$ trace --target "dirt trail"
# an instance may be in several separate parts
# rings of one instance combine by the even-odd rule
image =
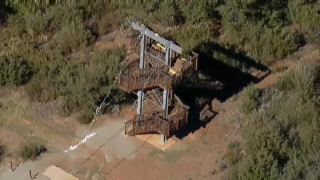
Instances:
[[[118,158],[120,159],[126,157],[129,159],[133,159],[135,158],[135,154],[128,155],[132,152],[137,148],[137,144],[132,141],[131,141],[123,135],[124,133],[124,120],[122,119],[114,119],[116,120],[111,120],[107,121],[104,125],[96,129],[95,131],[97,135],[93,137],[85,143],[86,147],[92,150],[95,150],[102,146],[100,149],[107,157],[106,158],[107,162],[112,162],[114,158]]]
[[[8,169],[3,170],[3,172],[0,172],[0,180],[30,180],[29,170],[32,170],[31,171],[33,175],[39,172],[39,174],[36,179],[39,180],[51,180],[47,177],[42,175],[46,168],[53,164],[60,165],[66,164],[69,161],[67,160],[71,157],[67,154],[63,153],[60,153],[56,154],[52,154],[42,157],[40,160],[33,162],[30,161],[22,164],[17,167],[13,173],[10,168]]]
[[[63,152],[55,154],[50,154],[52,153],[42,155],[37,161],[32,162],[30,161],[19,165],[13,173],[10,168],[3,168],[0,172],[0,180],[30,180],[29,171],[30,170],[35,174],[38,172],[37,180],[49,180],[49,178],[41,174],[50,166],[54,165],[61,168],[65,170],[69,168],[73,171],[73,167],[78,169],[78,165],[86,159],[98,149],[99,149],[97,154],[91,158],[94,159],[100,154],[103,154],[106,162],[111,162],[115,159],[121,159],[125,157],[128,159],[134,159],[136,156],[133,152],[140,143],[135,143],[127,138],[123,134],[123,128],[124,126],[123,119],[117,119],[115,120],[109,121],[104,124],[100,127],[93,131],[98,134],[87,140],[84,144],[84,146],[78,146],[79,150],[70,151],[66,153]],[[81,137],[85,137],[86,135],[87,128],[81,128],[78,133]],[[100,161],[104,161],[103,159],[99,158]],[[99,150],[100,145],[101,147]]]

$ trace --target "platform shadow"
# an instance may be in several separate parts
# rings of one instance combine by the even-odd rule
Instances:
[[[0,27],[4,25],[5,24],[7,19],[9,15],[14,13],[14,9],[12,7],[8,6],[4,0],[0,1]]]
[[[197,74],[191,78],[187,79],[179,86],[174,89],[175,92],[184,103],[190,107],[189,114],[189,123],[184,127],[172,133],[178,138],[182,139],[191,133],[193,133],[201,128],[206,126],[210,121],[214,120],[214,117],[206,121],[200,121],[200,112],[207,103],[211,106],[212,99],[216,99],[223,103],[229,98],[238,93],[247,86],[252,83],[257,83],[266,77],[257,78],[246,72],[241,71],[239,68],[228,65],[218,59],[214,59],[213,53],[218,52],[223,54],[234,60],[239,62],[248,69],[252,67],[258,70],[266,72],[270,72],[267,66],[257,63],[252,59],[240,53],[234,53],[215,43],[204,43],[198,46],[199,59],[198,70],[208,78],[205,83],[200,83],[204,81]],[[221,83],[223,87],[219,88],[209,84],[214,82],[217,81]],[[205,103],[199,103],[199,98],[205,99]],[[215,112],[215,117],[218,113],[220,112]],[[201,84],[201,86],[197,85]]]

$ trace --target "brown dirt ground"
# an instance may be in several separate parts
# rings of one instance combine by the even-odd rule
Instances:
[[[86,167],[89,169],[95,166],[101,167],[101,174],[106,174],[106,179],[125,180],[156,180],[160,179],[169,180],[183,180],[196,179],[205,180],[220,179],[224,176],[225,157],[225,152],[227,151],[228,143],[239,140],[238,131],[239,127],[237,121],[237,117],[235,113],[231,113],[229,109],[233,109],[234,104],[230,100],[222,104],[216,101],[215,103],[219,108],[219,113],[206,127],[199,130],[181,140],[173,137],[178,142],[165,152],[160,151],[151,145],[146,143],[139,148],[135,159],[116,159],[112,162],[106,164],[101,159],[104,155],[102,152],[98,153],[94,158],[86,163],[82,168]],[[133,137],[127,137],[136,142],[141,143],[140,139]],[[123,110],[123,115],[129,116],[127,113],[129,108],[128,107]],[[78,159],[78,164],[84,160],[82,159]],[[101,118],[100,124],[104,124]],[[108,119],[104,119],[104,121],[108,121]]]

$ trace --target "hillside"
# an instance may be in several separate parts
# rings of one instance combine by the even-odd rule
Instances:
[[[64,2],[52,1],[27,2],[6,0],[0,3],[0,180],[12,176],[8,165],[10,161],[15,165],[22,162],[15,175],[48,164],[55,164],[66,170],[72,167],[71,173],[82,179],[182,179],[227,179],[236,180],[319,179],[320,145],[319,107],[320,81],[320,2],[316,0],[272,0],[267,2],[259,0],[242,1],[232,0],[221,0],[209,3],[202,1],[147,1],[141,2],[90,0]],[[125,138],[117,132],[123,121],[133,116],[135,96],[117,89],[115,83],[123,64],[131,55],[131,49],[139,34],[125,24],[129,20],[143,24],[151,28],[161,36],[174,41],[182,47],[184,52],[194,51],[199,53],[199,71],[183,85],[175,90],[183,102],[191,107],[188,125],[173,136],[178,143],[166,152],[162,152],[131,137]],[[106,103],[102,105],[101,115],[93,128],[99,135],[74,152],[66,154],[62,152],[80,141],[86,135],[98,107],[106,96]],[[207,122],[199,122],[199,113],[206,104],[217,114]],[[95,154],[95,150],[109,138],[114,139]],[[93,160],[85,160],[94,154]]]

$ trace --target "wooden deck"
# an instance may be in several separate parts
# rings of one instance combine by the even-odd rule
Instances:
[[[169,58],[169,64],[166,66],[165,59],[165,48],[157,46],[153,44],[147,44],[145,48],[145,64],[143,69],[139,68],[140,45],[139,44],[132,49],[135,55],[131,55],[131,60],[123,70],[119,77],[119,89],[129,93],[135,92],[143,89],[146,92],[153,90],[151,89],[159,88],[168,92],[172,95],[174,87],[197,70],[198,60],[198,55],[194,53],[185,59],[179,57],[176,53],[172,53]],[[162,107],[162,94],[154,98],[152,94],[147,97],[149,101],[158,102],[158,104],[149,102],[144,99],[141,115],[136,114],[134,118],[129,121],[125,122],[125,134],[131,136],[135,135],[155,132],[164,135],[168,137],[174,131],[188,123],[188,113],[189,107],[183,104],[179,98],[175,96],[174,98],[170,97],[168,105],[169,111],[169,115],[167,119],[163,118],[165,113]]]

